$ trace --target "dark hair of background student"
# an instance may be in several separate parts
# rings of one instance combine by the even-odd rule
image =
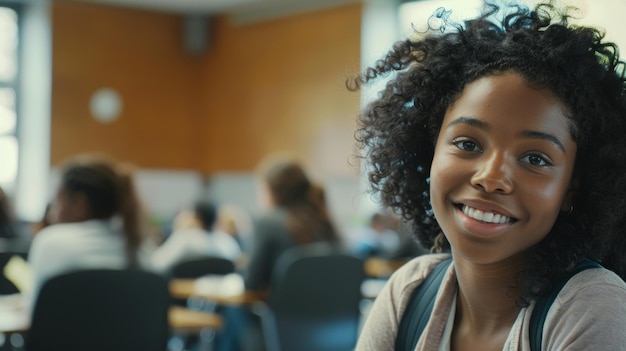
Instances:
[[[126,241],[129,266],[137,266],[137,252],[142,239],[143,215],[139,200],[136,193],[131,170],[117,164],[103,156],[94,156],[90,155],[74,158],[63,166],[59,192],[73,198],[82,197],[86,200],[86,211],[83,218],[79,218],[75,221],[93,219],[108,220],[118,216],[121,221]]]
[[[217,207],[212,203],[204,201],[199,202],[195,203],[193,208],[194,212],[201,224],[204,230],[211,231],[216,221],[217,217]]]
[[[12,238],[17,236],[15,225],[15,220],[11,205],[9,199],[6,194],[2,188],[0,188],[0,238]]]
[[[296,243],[303,244],[319,241],[338,242],[339,238],[330,220],[326,204],[324,189],[320,186],[311,182],[302,167],[294,161],[285,160],[275,162],[261,172],[274,206],[287,212],[286,223],[287,230],[292,236]]]
[[[541,4],[534,12],[522,6],[514,6],[501,23],[492,19],[500,9],[496,5],[486,4],[488,11],[482,17],[459,24],[448,21],[449,12],[440,9],[438,15],[442,28],[431,28],[430,34],[396,43],[391,51],[351,84],[352,89],[395,72],[378,99],[371,103],[360,116],[357,138],[372,168],[368,179],[385,204],[395,208],[407,219],[412,220],[417,237],[425,247],[449,248],[433,214],[429,197],[429,176],[436,141],[445,113],[467,84],[485,76],[510,71],[518,73],[535,88],[548,88],[565,103],[571,124],[571,134],[577,145],[576,163],[574,172],[577,183],[576,195],[570,213],[561,213],[547,236],[534,246],[527,266],[518,277],[524,289],[522,305],[547,292],[555,278],[586,256],[598,261],[626,279],[626,234],[626,113],[624,66],[613,43],[603,41],[604,33],[592,27],[568,27],[571,19],[552,4]],[[446,31],[446,26],[451,26],[455,31]]]

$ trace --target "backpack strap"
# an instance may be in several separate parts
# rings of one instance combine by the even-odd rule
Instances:
[[[543,328],[548,311],[561,290],[571,277],[584,270],[592,268],[603,268],[600,264],[590,259],[586,258],[582,260],[582,261],[555,284],[549,295],[542,297],[537,300],[531,316],[529,327],[529,338],[531,351],[541,351]]]
[[[453,259],[449,258],[438,264],[420,285],[413,292],[406,310],[402,316],[395,342],[395,351],[413,351],[415,348],[419,339],[429,320],[433,309],[436,296],[446,271]]]

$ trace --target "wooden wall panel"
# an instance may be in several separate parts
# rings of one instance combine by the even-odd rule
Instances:
[[[51,163],[57,164],[73,154],[89,151],[105,152],[144,168],[170,168],[197,169],[201,167],[204,145],[200,131],[206,128],[200,112],[202,58],[193,57],[185,53],[182,43],[182,18],[174,15],[83,3],[55,1],[53,5],[53,53]],[[92,93],[100,87],[112,87],[118,90],[123,100],[123,111],[119,119],[109,124],[101,124],[91,117],[89,110],[89,100]]]
[[[209,143],[206,169],[211,171],[221,167],[236,170],[252,169],[261,158],[271,152],[289,150],[309,161],[311,167],[323,173],[340,174],[353,173],[347,161],[353,150],[354,119],[359,107],[359,95],[345,89],[345,80],[359,71],[361,4],[354,4],[280,19],[235,27],[225,17],[216,23],[212,53],[206,63],[206,79],[209,84],[205,102],[210,126],[206,138]]]
[[[234,25],[227,16],[214,19],[208,51],[200,57],[189,56],[182,47],[182,18],[174,15],[67,1],[54,1],[53,8],[52,164],[56,164],[69,156],[80,152],[97,150],[134,163],[143,168],[195,169],[208,173],[223,171],[251,171],[265,154],[275,151],[290,150],[306,159],[321,173],[344,174],[356,172],[347,165],[353,148],[354,119],[359,107],[359,94],[346,91],[344,84],[346,78],[358,73],[361,5],[356,4],[245,25]],[[99,124],[89,116],[88,106],[90,94],[100,86],[110,86],[119,90],[124,100],[123,116],[111,124]]]

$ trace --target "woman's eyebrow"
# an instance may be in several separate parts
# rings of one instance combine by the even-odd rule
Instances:
[[[447,128],[451,127],[457,124],[465,124],[483,129],[488,129],[488,124],[478,119],[470,117],[459,117],[450,122],[446,127]]]
[[[537,139],[547,140],[553,144],[565,153],[565,149],[563,145],[559,140],[558,138],[551,134],[543,132],[537,131],[527,130],[529,131],[524,131],[520,133],[521,136],[526,137]]]

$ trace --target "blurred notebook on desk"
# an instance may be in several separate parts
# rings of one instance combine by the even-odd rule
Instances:
[[[15,255],[8,260],[3,269],[3,273],[6,278],[14,284],[21,293],[27,293],[32,291],[33,287],[32,271],[30,267],[26,261],[22,257]]]

